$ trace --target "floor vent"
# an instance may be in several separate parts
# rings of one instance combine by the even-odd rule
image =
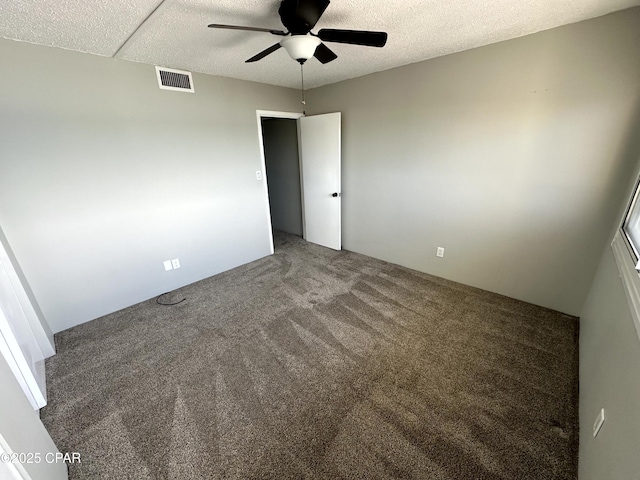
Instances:
[[[159,88],[163,89],[186,92],[194,92],[191,72],[178,70],[156,66],[156,70]]]

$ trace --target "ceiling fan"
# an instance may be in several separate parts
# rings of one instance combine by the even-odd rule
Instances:
[[[378,47],[383,47],[387,40],[387,32],[332,29],[322,29],[316,34],[311,31],[330,3],[330,0],[282,0],[278,12],[282,23],[288,31],[254,27],[216,24],[209,24],[209,28],[227,29],[265,32],[286,38],[248,59],[246,63],[258,61],[282,47],[286,49],[291,58],[302,64],[314,55],[323,65],[336,59],[337,55],[322,42],[333,42]]]

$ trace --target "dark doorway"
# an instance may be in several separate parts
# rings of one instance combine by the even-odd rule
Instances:
[[[303,236],[300,170],[297,123],[296,119],[280,118],[261,118],[268,193],[271,214],[272,230]]]

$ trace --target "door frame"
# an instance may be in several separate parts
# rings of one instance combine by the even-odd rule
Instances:
[[[48,337],[39,318],[35,306],[31,302],[8,252],[3,242],[4,234],[0,231],[1,236],[0,241],[0,354],[4,357],[32,406],[36,410],[46,405],[46,381],[44,360],[55,353],[55,348]]]
[[[266,162],[264,150],[264,142],[262,126],[262,118],[280,118],[297,120],[306,115],[303,113],[262,110],[256,110],[258,130],[259,150],[260,154],[262,177],[265,200],[266,210],[268,221],[270,253],[274,254],[273,230],[267,180],[266,166]],[[304,208],[302,208],[302,215],[303,237],[305,230]],[[302,160],[299,155],[299,164]],[[298,134],[299,136],[299,129],[297,126]],[[303,197],[300,201],[304,202]],[[302,189],[302,183],[300,179],[301,187]],[[305,194],[301,191],[302,196]]]

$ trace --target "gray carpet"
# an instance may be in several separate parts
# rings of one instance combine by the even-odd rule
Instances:
[[[160,306],[153,299],[55,335],[58,354],[47,361],[48,403],[40,416],[61,451],[81,452],[82,464],[70,466],[70,478],[131,479],[528,479],[577,479],[577,353],[578,319],[347,251],[335,252],[306,242],[292,235],[276,234],[276,254],[184,288],[162,298],[163,303],[187,298],[177,306]]]

